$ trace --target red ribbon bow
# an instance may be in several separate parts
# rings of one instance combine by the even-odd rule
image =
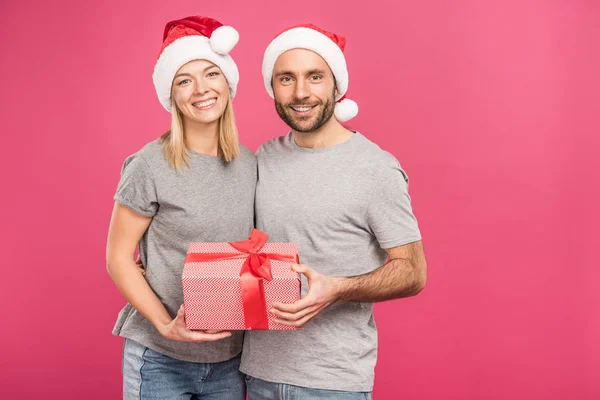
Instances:
[[[228,242],[231,246],[244,254],[218,253],[191,253],[187,255],[185,262],[204,262],[242,258],[246,259],[240,272],[240,282],[242,293],[242,299],[244,310],[245,326],[247,330],[258,329],[268,329],[268,320],[264,292],[263,279],[272,281],[271,260],[285,261],[294,263],[298,263],[297,255],[293,256],[274,253],[259,252],[267,242],[268,235],[258,229],[253,229],[248,240],[237,242]]]

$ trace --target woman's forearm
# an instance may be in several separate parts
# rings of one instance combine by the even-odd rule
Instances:
[[[126,299],[136,310],[156,327],[161,333],[161,329],[170,323],[172,319],[164,306],[150,287],[144,277],[140,269],[136,264],[133,259],[129,260],[109,259],[107,263],[107,269],[110,276],[120,291]]]

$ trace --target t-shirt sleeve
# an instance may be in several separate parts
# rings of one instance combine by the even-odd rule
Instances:
[[[417,222],[412,210],[410,197],[408,193],[408,178],[397,161],[385,167],[378,180],[367,209],[366,216],[366,221],[370,230],[374,235],[383,249],[387,249],[421,240],[420,233]]]
[[[121,173],[121,178],[115,195],[114,200],[141,215],[149,217],[153,217],[156,213],[158,209],[158,204],[155,181],[151,171],[146,161],[139,155],[132,155],[125,160]]]

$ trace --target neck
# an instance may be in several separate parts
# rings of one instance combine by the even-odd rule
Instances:
[[[317,130],[310,132],[299,132],[292,129],[294,140],[298,146],[308,148],[320,148],[333,146],[344,142],[350,138],[353,134],[353,132],[347,129],[338,122],[336,118],[332,116],[329,121]]]
[[[218,133],[219,121],[209,124],[204,124],[186,120],[184,122],[185,140],[185,144],[187,148],[195,152],[213,156],[218,156]]]

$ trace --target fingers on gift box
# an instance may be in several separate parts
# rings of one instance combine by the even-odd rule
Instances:
[[[207,243],[191,243],[186,258],[182,278],[184,297],[186,328],[196,330],[292,330],[296,328],[272,322],[276,317],[268,312],[274,302],[292,303],[300,299],[300,275],[291,269],[292,265],[299,263],[297,245],[293,243],[266,243],[268,236],[255,228],[248,240],[239,242]]]

